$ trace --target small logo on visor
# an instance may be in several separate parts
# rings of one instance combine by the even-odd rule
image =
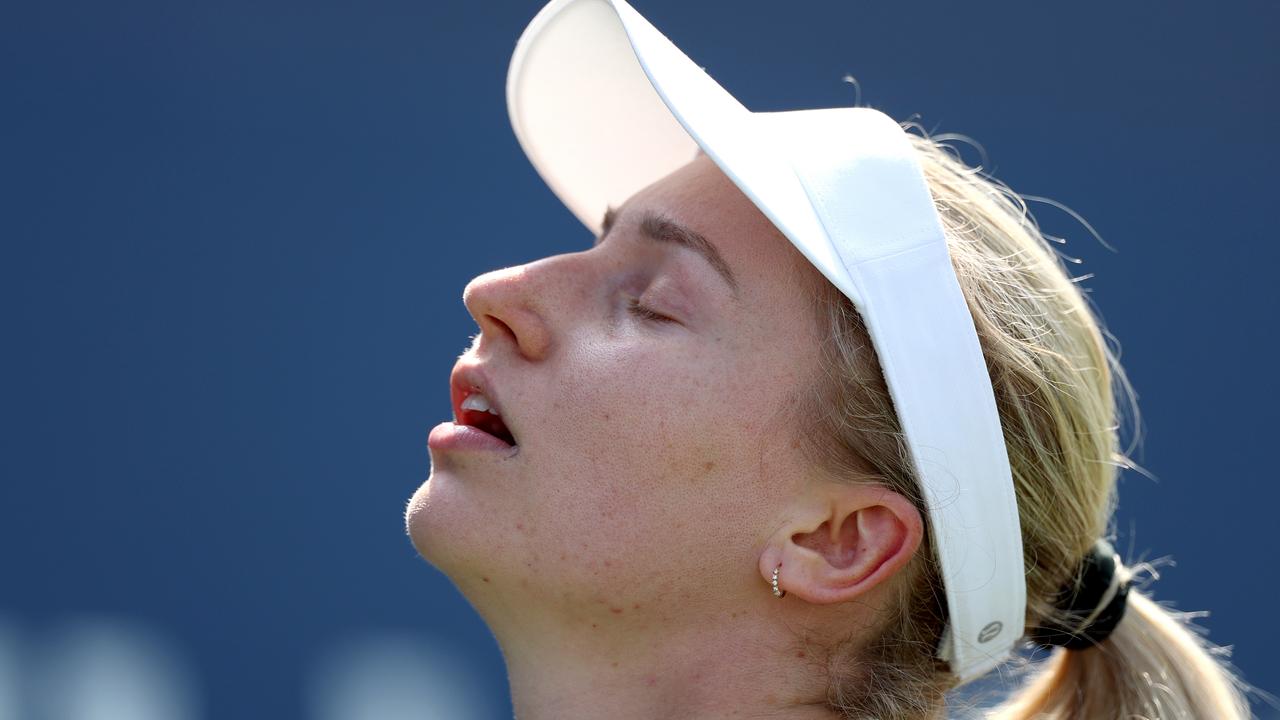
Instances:
[[[985,625],[978,635],[978,641],[981,643],[989,642],[1000,634],[1003,628],[1003,624],[999,621],[994,621]]]

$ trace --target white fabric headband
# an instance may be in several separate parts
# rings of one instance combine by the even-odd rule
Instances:
[[[938,652],[962,684],[982,675],[1011,654],[1023,634],[1025,599],[1022,544],[1014,490],[993,392],[972,319],[952,268],[943,229],[914,151],[904,130],[888,116],[870,108],[837,108],[765,113],[749,112],[623,0],[553,0],[537,14],[519,40],[508,72],[507,102],[515,134],[536,169],[569,209],[595,233],[606,209],[690,161],[699,146],[820,271],[853,302],[864,319],[881,364],[922,486],[945,585],[950,620]]]

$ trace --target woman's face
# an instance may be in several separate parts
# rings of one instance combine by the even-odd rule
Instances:
[[[454,419],[480,423],[481,414],[458,408],[464,396],[477,387],[499,411],[516,444],[469,443],[453,424],[436,427],[431,436],[432,473],[410,502],[406,524],[419,553],[450,576],[496,630],[507,617],[599,628],[696,619],[698,606],[727,613],[734,595],[768,596],[757,568],[761,547],[785,518],[786,501],[812,475],[799,445],[806,428],[801,401],[818,376],[818,322],[810,290],[820,276],[709,159],[703,156],[638,193],[616,211],[611,227],[593,247],[482,275],[466,286],[464,301],[482,333],[454,370]]]

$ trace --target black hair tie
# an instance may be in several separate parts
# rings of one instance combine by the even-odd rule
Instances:
[[[1072,650],[1082,650],[1092,647],[1106,639],[1123,618],[1129,586],[1129,573],[1124,572],[1121,560],[1109,542],[1100,538],[1084,559],[1079,574],[1079,584],[1069,584],[1058,593],[1055,605],[1065,616],[1065,624],[1050,623],[1033,629],[1028,635],[1031,641],[1045,648],[1062,647]]]

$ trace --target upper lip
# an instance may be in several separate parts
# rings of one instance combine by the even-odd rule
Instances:
[[[514,429],[487,374],[481,365],[464,359],[459,361],[452,371],[450,380],[452,409],[455,423],[462,417],[461,403],[470,395],[480,393],[484,395],[495,413],[500,416],[508,431],[514,436]]]

